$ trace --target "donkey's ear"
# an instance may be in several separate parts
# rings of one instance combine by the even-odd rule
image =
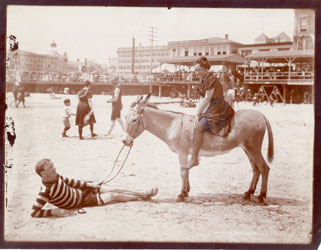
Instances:
[[[144,104],[142,105],[146,106],[148,103],[151,96],[151,93],[149,93],[146,97],[144,101]]]
[[[136,101],[135,100],[132,104],[131,102],[130,108],[133,108],[137,105],[142,105],[140,103],[143,98],[143,96],[137,96]]]
[[[142,94],[141,96],[137,96],[136,103],[139,104],[143,98]]]
[[[139,113],[143,113],[145,107],[148,103],[151,96],[151,93],[149,93],[146,97],[144,101],[143,102],[139,104]]]

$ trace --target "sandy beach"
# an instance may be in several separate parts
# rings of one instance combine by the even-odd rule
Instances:
[[[110,124],[111,105],[106,103],[109,96],[95,95],[93,99],[96,119],[95,130],[99,137],[91,139],[89,127],[85,127],[83,134],[87,139],[80,141],[73,117],[71,121],[72,127],[68,132],[69,138],[62,138],[62,128],[63,98],[70,97],[72,109],[75,113],[78,101],[76,95],[56,95],[56,99],[51,99],[49,94],[32,94],[26,98],[26,108],[8,105],[6,116],[14,119],[17,137],[14,146],[6,145],[6,161],[13,166],[6,169],[4,239],[9,242],[65,242],[170,242],[187,243],[191,242],[210,243],[275,243],[308,244],[312,237],[312,191],[313,169],[314,109],[312,104],[289,105],[277,104],[273,107],[262,104],[257,106],[244,102],[238,104],[235,109],[255,109],[266,115],[272,125],[275,154],[270,169],[266,207],[252,201],[244,201],[241,196],[248,189],[252,176],[252,171],[249,161],[241,148],[234,149],[228,154],[207,158],[201,158],[200,165],[190,171],[191,192],[186,202],[175,202],[181,187],[180,169],[177,155],[169,150],[168,146],[156,137],[146,131],[136,139],[124,168],[108,186],[144,190],[157,186],[160,192],[150,201],[141,201],[115,204],[85,209],[87,213],[65,218],[31,218],[31,210],[40,189],[41,180],[34,170],[35,163],[42,158],[51,158],[59,174],[73,178],[100,181],[108,174],[118,153],[122,146],[121,140],[122,131],[117,123],[110,140],[105,137]],[[194,108],[183,108],[178,103],[159,104],[158,108],[194,114]],[[121,116],[126,114],[130,104],[137,96],[123,96],[124,109]],[[162,98],[152,96],[151,102],[166,102],[174,100],[166,97]],[[262,150],[263,156],[267,156],[267,135],[266,133]],[[13,93],[8,93],[7,104],[11,102]],[[120,163],[126,155],[122,154]]]

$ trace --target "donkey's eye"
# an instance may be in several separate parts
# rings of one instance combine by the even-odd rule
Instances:
[[[133,121],[132,119],[132,123],[136,122],[136,119],[134,119]]]

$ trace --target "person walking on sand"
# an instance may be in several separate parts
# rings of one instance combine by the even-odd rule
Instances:
[[[73,179],[62,176],[57,173],[53,163],[50,159],[43,159],[36,163],[35,169],[36,173],[41,177],[42,181],[41,189],[32,208],[31,217],[48,217],[52,216],[63,217],[76,214],[72,209],[79,209],[85,207],[97,206],[104,205],[116,202],[123,202],[143,200],[149,200],[158,193],[158,188],[153,188],[149,191],[132,191],[124,189],[110,189],[97,183]],[[44,209],[44,206],[48,203],[55,206],[58,208],[50,209]]]
[[[68,135],[66,135],[66,132],[71,128],[70,123],[69,118],[70,120],[71,115],[76,115],[71,112],[70,103],[71,105],[70,99],[66,98],[64,101],[64,105],[63,118],[64,129],[62,133],[62,137],[68,137]]]
[[[90,81],[86,81],[84,86],[83,89],[78,92],[79,103],[77,107],[76,120],[76,125],[78,125],[78,129],[79,137],[80,140],[84,139],[82,135],[82,131],[83,127],[89,124],[90,126],[91,135],[92,137],[96,137],[98,135],[94,133],[94,123],[96,123],[93,107],[91,99],[92,99],[91,85]]]
[[[20,83],[18,88],[17,99],[16,107],[18,107],[21,102],[22,102],[24,109],[25,107],[25,91],[24,86]]]
[[[116,78],[112,81],[113,89],[113,97],[109,100],[107,100],[107,103],[112,103],[112,109],[111,120],[111,124],[106,136],[110,138],[112,137],[111,133],[115,125],[115,121],[117,120],[117,121],[120,125],[123,131],[125,131],[125,129],[123,121],[121,120],[122,100],[122,93],[119,85],[118,78]]]
[[[15,81],[15,83],[13,87],[13,94],[14,98],[13,102],[10,103],[10,104],[14,102],[16,107],[17,107],[18,97],[19,88],[20,84],[19,81]]]
[[[197,123],[194,128],[193,135],[193,146],[192,157],[188,162],[186,168],[191,168],[199,164],[198,156],[202,143],[203,132],[207,130],[211,131],[214,135],[226,136],[229,130],[231,120],[235,113],[233,109],[224,98],[223,91],[223,87],[220,81],[209,71],[210,65],[206,57],[202,56],[194,64],[195,71],[200,79],[198,89],[199,93],[202,97],[196,112]]]

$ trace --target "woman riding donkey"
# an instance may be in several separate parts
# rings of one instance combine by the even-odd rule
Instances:
[[[219,80],[210,72],[209,73],[210,65],[206,57],[200,57],[195,63],[195,71],[200,79],[198,88],[198,91],[201,96],[200,102],[196,112],[197,122],[193,132],[193,151],[191,159],[187,162],[187,168],[191,168],[199,164],[198,157],[199,153],[202,143],[202,137],[203,132],[207,130],[211,131],[215,135],[226,136],[229,131],[230,126],[230,122],[234,115],[234,111],[232,107],[224,100],[223,88]]]

